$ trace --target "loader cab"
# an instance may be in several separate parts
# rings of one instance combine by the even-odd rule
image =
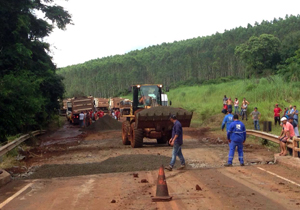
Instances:
[[[162,105],[161,98],[161,93],[162,85],[135,85],[137,86],[133,86],[133,112],[134,112],[138,109],[143,109]]]

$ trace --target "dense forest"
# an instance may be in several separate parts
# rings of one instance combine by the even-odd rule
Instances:
[[[53,0],[0,0],[0,141],[4,142],[8,135],[12,135],[34,129],[40,128],[40,126],[47,123],[59,107],[58,99],[63,97],[64,90],[64,86],[62,82],[62,77],[56,74],[56,67],[53,63],[49,54],[49,44],[44,42],[43,38],[49,35],[55,26],[64,30],[67,24],[72,24],[70,14],[61,7],[54,4]],[[39,18],[36,13],[44,14],[44,18]]]
[[[137,83],[161,83],[167,86],[174,86],[182,84],[190,85],[229,80],[233,78],[246,78],[267,76],[277,74],[282,74],[288,79],[298,80],[297,69],[299,62],[300,51],[296,52],[299,48],[300,32],[300,15],[296,16],[288,16],[270,21],[262,21],[260,24],[256,22],[254,26],[248,24],[247,28],[239,27],[209,36],[180,41],[176,41],[172,43],[164,43],[160,45],[150,46],[141,50],[135,50],[123,55],[116,55],[93,60],[80,64],[66,67],[58,70],[58,74],[64,77],[64,82],[66,89],[66,96],[72,96],[78,94],[93,95],[99,97],[108,97],[124,93],[130,85]]]

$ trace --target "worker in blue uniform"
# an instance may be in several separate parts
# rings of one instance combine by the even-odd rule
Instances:
[[[227,115],[225,115],[225,116],[222,123],[222,128],[221,126],[223,132],[225,126],[226,124],[226,131],[228,131],[230,124],[233,120],[232,110],[229,110]]]
[[[243,143],[245,142],[246,138],[246,132],[245,125],[238,119],[238,115],[234,115],[233,118],[233,122],[231,122],[227,132],[227,137],[229,144],[229,152],[228,163],[223,166],[232,166],[232,162],[234,155],[235,151],[236,146],[237,148],[239,157],[240,165],[243,166],[244,166],[243,152]]]

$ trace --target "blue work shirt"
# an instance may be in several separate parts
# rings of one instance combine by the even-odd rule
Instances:
[[[226,124],[226,131],[228,131],[230,123],[233,122],[233,115],[231,114],[229,114],[225,116],[222,123],[222,128],[223,130]]]
[[[181,145],[183,144],[182,131],[182,127],[181,123],[177,120],[176,120],[173,126],[172,133],[172,137],[173,139],[175,135],[177,135],[179,136],[175,139],[174,144],[176,143],[177,144]]]
[[[232,141],[235,142],[242,142],[246,140],[246,132],[245,125],[240,121],[239,120],[231,122],[229,128],[227,132],[227,139]]]

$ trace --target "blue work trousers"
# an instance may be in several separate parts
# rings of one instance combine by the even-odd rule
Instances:
[[[176,156],[178,156],[180,160],[181,164],[181,165],[185,165],[185,160],[182,153],[181,149],[181,145],[177,144],[175,144],[173,145],[172,158],[170,163],[171,164],[169,165],[173,167],[175,163],[176,159]]]
[[[257,120],[255,120],[253,121],[254,125],[254,129],[256,130],[260,130],[259,121]]]
[[[235,149],[237,147],[238,154],[239,156],[239,160],[241,164],[244,163],[243,154],[243,142],[239,142],[231,141],[229,144],[229,151],[228,164],[232,164],[232,161],[234,157]]]

